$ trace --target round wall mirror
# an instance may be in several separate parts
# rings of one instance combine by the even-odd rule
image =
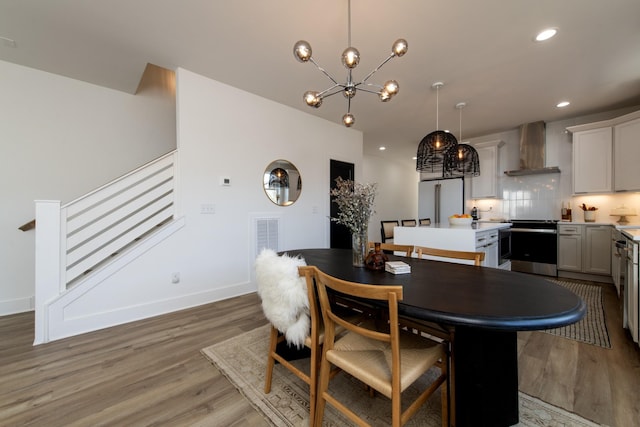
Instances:
[[[263,177],[263,187],[266,194],[273,203],[280,206],[288,206],[294,203],[300,195],[302,186],[300,174],[297,168],[290,162],[286,160],[279,159],[270,163],[265,170]]]

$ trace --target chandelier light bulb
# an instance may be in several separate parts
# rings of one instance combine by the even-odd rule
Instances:
[[[308,91],[304,93],[303,98],[306,104],[311,107],[318,108],[322,105],[322,97],[319,96],[319,92],[315,91]]]
[[[399,85],[397,81],[393,80],[390,80],[384,83],[384,90],[390,94],[390,96],[393,96],[397,94],[399,90]]]
[[[392,47],[392,54],[398,57],[401,57],[408,52],[408,44],[406,40],[404,39],[399,39],[394,42],[394,43]]]
[[[343,116],[343,124],[347,127],[351,127],[355,122],[355,117],[350,113],[348,113]]]
[[[348,47],[350,48],[345,49],[342,55],[342,63],[346,68],[351,69],[355,68],[359,64],[360,58],[360,54],[357,49],[353,47]]]
[[[308,62],[312,55],[312,49],[309,43],[305,40],[301,40],[296,42],[294,46],[293,52],[296,59],[300,62]]]
[[[382,89],[379,93],[379,97],[382,102],[386,102],[390,100],[392,96],[389,92],[384,89]]]

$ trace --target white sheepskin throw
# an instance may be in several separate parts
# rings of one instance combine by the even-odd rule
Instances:
[[[278,256],[276,252],[270,249],[263,249],[257,258],[255,263],[258,293],[261,298],[263,311],[268,320],[284,335],[288,343],[299,348],[303,347],[305,339],[309,334],[310,329],[309,302],[307,292],[306,280],[298,275],[298,267],[306,265],[305,259],[298,257],[291,257],[286,254]]]

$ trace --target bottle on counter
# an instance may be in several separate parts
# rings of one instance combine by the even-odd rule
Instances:
[[[567,209],[564,202],[562,202],[561,215],[561,220],[564,221],[568,221],[569,219],[567,213]]]
[[[567,217],[569,222],[573,221],[572,220],[572,213],[570,205],[570,201],[567,206]]]
[[[478,209],[474,206],[471,211],[471,215],[473,220],[478,220]]]

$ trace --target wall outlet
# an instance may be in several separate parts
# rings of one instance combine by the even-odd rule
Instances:
[[[216,208],[215,204],[202,204],[201,207],[201,214],[215,214]]]
[[[173,272],[171,276],[171,282],[175,284],[179,283],[180,281],[180,273],[178,272]]]

